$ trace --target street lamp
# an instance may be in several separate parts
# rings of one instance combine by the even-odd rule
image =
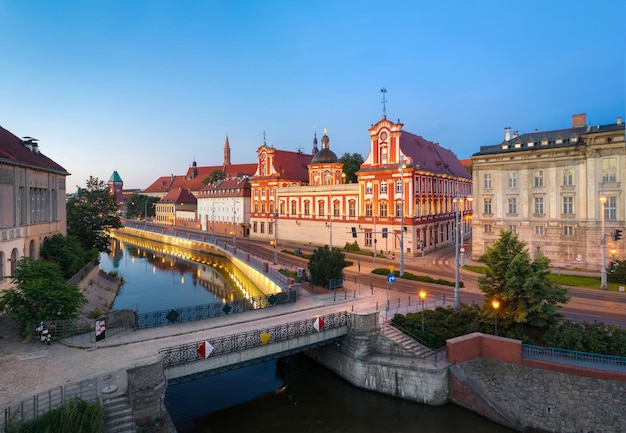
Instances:
[[[492,305],[494,309],[495,317],[495,336],[498,336],[498,325],[497,312],[500,305],[500,303],[497,299],[493,299],[492,301]]]
[[[277,222],[278,212],[274,212],[274,224],[273,228],[274,236],[273,246],[274,248],[274,263],[276,266],[277,262],[277,248],[276,250],[277,242]]]
[[[615,261],[615,255],[617,251],[614,247],[612,250],[611,248],[612,257],[612,261]]]
[[[277,254],[276,245],[276,241],[272,240],[271,242],[270,240],[270,245],[274,246],[273,247],[273,264],[276,265],[277,263]]]
[[[234,197],[233,200],[233,248],[236,248],[236,201]]]
[[[606,265],[606,245],[605,222],[605,205],[607,200],[605,196],[600,196],[601,206],[601,289],[607,289],[607,284]]]
[[[424,311],[424,307],[426,295],[426,293],[424,290],[420,290],[419,295],[420,300],[422,305],[422,321],[421,325],[422,335],[422,339],[424,339],[425,335],[425,330]]]
[[[459,259],[460,245],[459,247],[460,229],[460,204],[465,202],[466,199],[469,203],[474,199],[470,196],[464,198],[460,198],[458,192],[458,186],[457,188],[457,193],[455,201],[456,205],[455,214],[455,223],[456,227],[455,242],[455,277],[454,300],[454,309],[459,311],[460,305],[460,276],[459,272],[460,266]]]

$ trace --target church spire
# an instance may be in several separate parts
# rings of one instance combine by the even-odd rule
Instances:
[[[222,165],[226,166],[231,164],[230,153],[230,149],[228,137],[227,135],[226,138],[224,148],[224,164]]]
[[[312,155],[316,155],[318,151],[317,143],[318,143],[316,135],[316,130],[314,133],[313,147],[312,150]]]

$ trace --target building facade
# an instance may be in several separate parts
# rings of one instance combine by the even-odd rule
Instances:
[[[314,154],[279,151],[264,144],[258,150],[258,164],[256,174],[250,179],[252,198],[250,237],[269,241],[296,241],[340,247],[356,241],[361,248],[390,254],[393,258],[403,245],[403,254],[413,255],[454,243],[459,232],[468,236],[470,229],[472,184],[470,175],[452,152],[426,139],[403,130],[403,123],[392,123],[384,117],[369,129],[370,140],[369,153],[357,174],[358,182],[353,184],[344,183],[341,164],[330,149],[327,134],[322,139],[322,149],[316,152],[318,142],[314,140]]]
[[[0,278],[0,291],[6,289],[10,281],[9,277],[13,274],[18,261],[23,255],[38,259],[41,246],[46,238],[57,233],[66,235],[66,178],[69,174],[64,168],[40,152],[37,140],[25,136],[24,141],[0,126]]]
[[[611,234],[614,230],[624,228],[626,215],[626,198],[623,193],[626,173],[626,151],[623,120],[619,116],[614,124],[588,126],[585,113],[572,116],[572,127],[547,131],[536,131],[520,135],[505,127],[504,139],[500,144],[481,147],[480,151],[472,156],[475,200],[474,205],[472,258],[479,259],[504,230],[514,232],[525,242],[530,253],[545,255],[551,259],[553,266],[600,269],[602,253],[601,242],[605,239],[606,257],[624,260],[624,244],[614,241]]]
[[[247,176],[244,177],[220,180],[201,189],[197,195],[197,213],[200,226],[202,231],[210,232],[212,236],[219,235],[227,235],[246,238],[249,234],[249,225],[251,204],[250,203],[250,184]]]

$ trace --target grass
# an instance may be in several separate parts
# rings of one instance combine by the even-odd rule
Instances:
[[[565,286],[598,289],[600,288],[600,277],[587,276],[563,274],[559,275],[558,272],[549,274],[548,279],[557,284]],[[483,275],[486,273],[486,266],[475,266],[464,266],[463,269]],[[618,283],[608,282],[607,285],[609,291],[618,291],[620,286],[626,286],[624,283]]]

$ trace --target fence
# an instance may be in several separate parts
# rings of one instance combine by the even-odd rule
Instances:
[[[626,357],[606,355],[562,349],[522,344],[522,358],[559,363],[597,369],[615,371],[626,372]]]
[[[318,332],[314,327],[314,321],[309,319],[277,325],[273,327],[255,330],[206,340],[213,346],[212,357],[258,347],[264,345],[261,336],[266,333],[270,336],[268,344]],[[205,340],[158,350],[163,356],[165,368],[197,361],[204,359],[197,352],[198,348]],[[324,320],[323,330],[331,329],[350,325],[350,313],[344,311],[320,317]]]
[[[292,302],[296,302],[296,291],[290,288],[288,292],[279,293],[271,295],[261,295],[256,297],[236,299],[232,301],[177,308],[152,312],[137,314],[137,328],[140,329],[170,325],[171,324],[204,319],[206,318],[270,307],[274,305]]]
[[[39,393],[28,399],[23,400],[17,404],[8,406],[4,408],[0,425],[6,433],[11,423],[18,421],[28,421],[36,418],[51,410],[56,409],[73,399],[78,398],[87,402],[94,402],[98,400],[98,379],[96,378],[73,383],[69,383],[63,386],[56,387],[44,392]]]

